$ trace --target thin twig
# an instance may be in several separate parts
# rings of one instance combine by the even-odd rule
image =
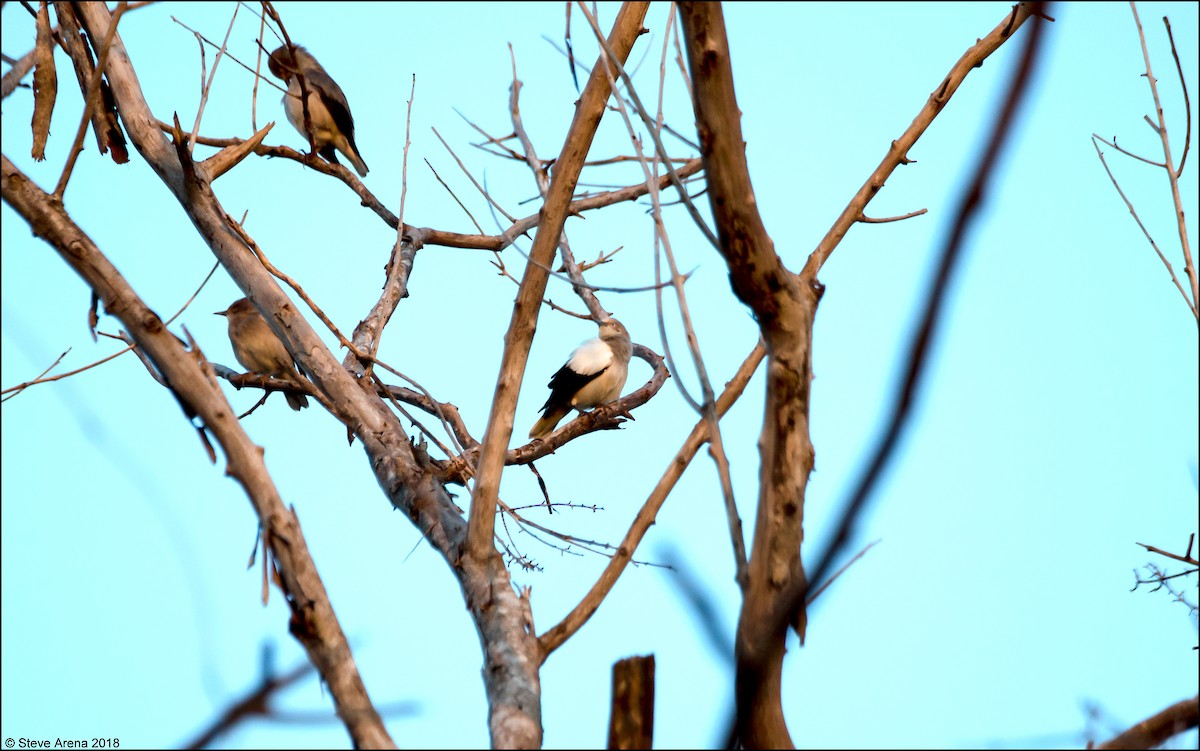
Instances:
[[[817,598],[853,564],[860,559],[872,548],[882,540],[877,539],[869,543],[842,566],[827,580],[810,592],[806,599],[806,607],[811,605]]]
[[[454,151],[442,137],[436,128],[431,128],[434,134],[454,159],[463,172],[486,200],[510,222],[516,223],[516,219],[502,208],[499,204],[494,201],[489,194],[474,177]]]
[[[699,449],[708,439],[709,420],[702,418],[694,427],[637,514],[619,548],[619,554],[614,556],[586,595],[563,620],[539,637],[545,659],[583,626],[597,610],[620,576],[678,480]],[[740,396],[765,355],[765,344],[760,340],[727,384],[716,404],[717,414],[722,417]]]
[[[735,579],[743,589],[748,584],[748,565],[741,519],[738,515],[727,458],[715,409],[715,397],[693,325],[684,287],[684,279],[678,270],[671,247],[669,236],[663,221],[657,186],[657,176],[643,153],[630,116],[622,97],[616,97],[617,105],[642,168],[652,206],[656,251],[660,249],[667,260],[686,339],[703,395],[703,404],[697,405],[682,387],[679,378],[674,379],[681,391],[695,410],[703,415],[709,426],[709,451],[717,470],[725,507],[735,562]],[[655,132],[661,124],[662,108],[661,89],[665,76],[667,47],[664,43],[662,62],[660,66],[660,93],[658,113],[655,123],[647,125]],[[665,348],[666,340],[661,303],[661,294],[657,293],[659,325]],[[602,34],[591,14],[584,8],[584,13],[597,36],[602,39]],[[626,89],[634,100],[639,101],[630,81],[625,78]],[[616,91],[616,85],[611,72],[606,65],[610,86]],[[673,5],[668,20],[669,25],[675,20]],[[656,254],[656,282],[659,267]],[[665,158],[665,152],[655,152]]]
[[[941,83],[928,98],[911,123],[899,137],[891,143],[881,162],[858,190],[805,263],[801,276],[806,280],[816,280],[821,268],[862,213],[867,205],[881,190],[897,167],[909,161],[906,155],[946,106],[970,73],[981,66],[985,60],[1005,43],[1018,26],[1023,24],[1033,12],[1029,4],[1022,4],[1014,7],[1006,19],[968,49],[952,67]]]
[[[902,215],[883,218],[875,218],[869,217],[864,214],[859,214],[858,221],[864,223],[889,223],[903,220],[926,214],[928,210],[925,208]]]
[[[46,383],[64,379],[98,366],[110,361],[134,349],[136,345],[130,344],[124,348],[112,354],[74,370],[53,376],[44,375],[54,368],[70,350],[64,353],[45,371],[36,378],[21,384],[3,389],[0,394],[10,394],[4,401],[18,394],[27,387],[41,383]],[[172,316],[167,319],[163,325],[168,326],[172,323],[191,305],[219,267],[219,262],[213,266],[195,291]]]
[[[221,45],[214,59],[213,67],[209,73],[207,80],[202,87],[201,97],[193,128],[190,134],[188,149],[189,154],[193,152],[203,114],[210,94],[211,88],[219,63],[226,53],[228,43],[238,12],[241,7],[240,3],[235,5],[235,9]],[[203,46],[201,42],[201,50],[203,59]]]
[[[266,77],[260,75],[258,71],[239,60],[236,56],[226,51],[225,55],[231,60],[269,85],[275,88],[282,93],[286,93],[286,89],[280,86]],[[210,40],[202,34],[176,18],[177,17],[171,16],[172,21],[191,32],[206,44],[215,49],[219,49],[219,46],[214,42]]]
[[[1177,177],[1181,177],[1190,147],[1190,141],[1192,126],[1192,122],[1190,106],[1190,99],[1186,82],[1169,20],[1165,15],[1163,19],[1168,35],[1173,56],[1176,63],[1177,69],[1185,104],[1186,124],[1185,142],[1179,166],[1175,173]]]
[[[1179,179],[1172,165],[1172,158],[1168,132],[1162,106],[1157,89],[1157,80],[1153,74],[1144,32],[1137,13],[1136,4],[1131,1],[1130,6],[1137,27],[1146,70],[1146,77],[1151,91],[1157,117],[1157,125],[1153,126],[1161,140],[1164,157],[1164,162],[1171,188],[1177,227],[1185,263],[1184,272],[1189,279],[1191,296],[1189,305],[1200,326],[1200,283],[1190,249],[1190,244],[1184,217],[1184,211],[1179,186]]]
[[[436,169],[432,165],[427,158],[423,159],[437,180],[446,190],[469,218],[477,230],[480,235],[485,234],[481,226],[470,211],[457,196],[444,180],[440,176]]]
[[[1174,272],[1172,265],[1159,248],[1143,223],[1133,205],[1126,196],[1107,164],[1102,152],[1096,144],[1096,140],[1103,140],[1093,134],[1093,143],[1102,164],[1119,195],[1125,203],[1138,226],[1168,271],[1172,281],[1180,292],[1189,308],[1196,314],[1196,309]]]
[[[1165,168],[1165,164],[1161,162],[1157,162],[1129,151],[1117,145],[1115,137],[1111,142],[1093,133],[1093,137],[1101,141],[1101,142],[1119,152],[1136,160],[1141,161],[1154,167]]]
[[[56,200],[62,201],[67,184],[71,176],[75,164],[82,151],[82,146],[93,108],[97,107],[100,88],[109,53],[120,19],[129,6],[122,0],[112,12],[112,22],[97,54],[97,60],[84,100],[83,112],[72,147],[53,194]]]
[[[712,246],[719,249],[720,244],[715,234],[708,226],[691,200],[685,187],[672,167],[667,152],[657,131],[653,126],[651,118],[637,96],[630,78],[621,62],[616,58],[595,19],[582,1],[578,5],[591,25],[603,52],[621,77],[638,113],[646,127],[655,145],[656,151],[664,161],[668,175],[675,186],[695,223]]]

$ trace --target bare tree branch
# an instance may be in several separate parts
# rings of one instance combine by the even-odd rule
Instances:
[[[1016,32],[1032,13],[1031,3],[1020,3],[1015,5],[1011,14],[965,52],[932,94],[904,133],[892,143],[880,164],[858,191],[810,256],[802,272],[806,278],[815,279],[822,266],[876,194],[882,189],[896,167],[908,163],[907,153],[946,106],[970,72],[982,66],[985,60]]]
[[[784,268],[759,217],[747,168],[724,23],[719,6],[688,2],[681,7],[699,131],[712,208],[735,294],[754,311],[768,348],[767,400],[760,449],[762,456],[759,502],[747,589],[736,642],[739,738],[746,747],[790,747],[792,742],[782,714],[781,681],[785,623],[790,621],[804,640],[804,606],[807,581],[799,557],[805,488],[814,457],[808,429],[812,322],[822,289],[815,274],[892,170],[906,160],[905,153],[968,73],[1008,37],[1032,11],[1022,6],[962,58],[902,138],[893,144],[887,157],[843,213],[798,276]],[[817,581],[828,562],[818,566]]]
[[[968,227],[987,197],[987,191],[994,176],[994,169],[1014,129],[1013,123],[1038,64],[1044,21],[1039,18],[1027,35],[1019,67],[1009,85],[1008,93],[996,118],[983,155],[974,169],[974,177],[955,212],[953,224],[943,243],[933,284],[926,298],[915,335],[910,342],[904,365],[905,376],[891,400],[891,414],[864,470],[838,515],[839,521],[834,537],[813,568],[813,581],[819,581],[832,565],[841,548],[851,539],[855,522],[888,461],[904,428],[924,372],[926,356],[935,335],[941,309]],[[1039,3],[1028,9],[1030,15],[1042,16]]]
[[[1170,185],[1180,243],[1185,263],[1184,271],[1190,282],[1190,306],[1200,326],[1200,281],[1191,252],[1179,184],[1179,173],[1174,169],[1167,126],[1157,88],[1157,80],[1153,74],[1144,32],[1137,13],[1136,4],[1131,1],[1130,5],[1137,28],[1145,65],[1146,76],[1151,92],[1157,118],[1157,125],[1151,124],[1161,141],[1164,158],[1164,165]],[[1190,138],[1190,118],[1188,135]]]
[[[587,594],[562,621],[544,633],[539,639],[546,657],[560,646],[584,625],[597,610],[624,570],[666,499],[697,452],[708,440],[709,422],[703,417],[694,427],[637,514],[618,550]],[[716,402],[717,416],[723,416],[742,393],[745,387],[761,362],[766,352],[764,344],[760,341],[743,362]]]
[[[1179,702],[1142,721],[1110,740],[1097,746],[1098,749],[1145,749],[1158,747],[1176,735],[1200,725],[1200,699],[1195,697]]]
[[[812,325],[821,288],[814,280],[805,281],[785,268],[760,217],[749,175],[722,10],[717,4],[685,3],[679,5],[693,86],[698,134],[708,182],[710,206],[735,295],[754,312],[767,349],[767,394],[760,442],[760,485],[753,540],[736,643],[738,712],[742,743],[748,747],[792,747],[782,710],[781,677],[786,625],[789,621],[804,638],[803,600],[788,613],[778,611],[787,604],[778,595],[790,586],[803,587],[805,576],[800,557],[805,490],[814,460],[808,425]]]
[[[1154,251],[1166,268],[1173,283],[1194,315],[1200,315],[1200,310],[1195,306],[1180,282],[1171,263],[1162,252],[1142,221],[1131,201],[1127,198],[1108,165],[1103,153],[1096,144],[1097,139],[1111,146],[1113,145],[1093,133],[1092,141],[1102,165],[1122,200]],[[1154,162],[1155,166],[1165,167],[1166,166]]]
[[[266,538],[281,574],[280,583],[292,612],[291,631],[308,651],[309,657],[320,671],[349,730],[360,746],[391,747],[391,741],[368,697],[345,638],[307,548],[296,514],[285,505],[263,462],[262,452],[246,435],[212,375],[207,362],[197,350],[188,350],[144,303],[88,237],[71,221],[60,203],[42,191],[3,156],[3,199],[27,220],[39,236],[51,243],[63,259],[99,294],[108,312],[120,319],[138,345],[138,351],[149,357],[180,403],[189,420],[196,415],[220,443],[228,459],[228,473],[242,484],[262,523]]]
[[[477,560],[488,559],[496,555],[492,541],[496,501],[505,451],[512,433],[513,414],[548,276],[545,268],[550,265],[565,222],[575,184],[611,90],[599,59],[592,71],[556,164],[547,199],[541,211],[541,222],[521,284],[506,337],[503,357],[476,475],[477,479],[470,510],[467,554]],[[611,34],[611,43],[619,56],[626,57],[639,34],[648,3],[628,2],[622,5]]]

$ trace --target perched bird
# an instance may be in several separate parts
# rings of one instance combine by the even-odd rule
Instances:
[[[304,47],[284,45],[272,52],[268,61],[269,70],[277,77],[287,82],[288,89],[282,100],[288,119],[301,134],[307,137],[300,79],[303,78],[308,104],[308,119],[312,129],[311,140],[319,154],[332,163],[339,163],[334,150],[340,151],[352,164],[361,178],[367,175],[369,169],[359,154],[354,137],[354,123],[347,100],[342,90],[310,53]]]
[[[303,376],[299,373],[290,354],[248,298],[241,298],[230,305],[226,310],[214,313],[228,318],[228,332],[236,360],[250,372],[260,373],[295,382],[303,381]],[[297,411],[309,405],[305,394],[285,392],[285,396],[290,407]]]
[[[549,383],[551,394],[541,411],[543,415],[530,430],[529,438],[544,438],[553,432],[562,418],[573,409],[581,411],[618,399],[626,381],[632,348],[629,333],[618,320],[610,318],[599,324],[599,337],[583,343],[571,355],[566,364],[555,373]]]

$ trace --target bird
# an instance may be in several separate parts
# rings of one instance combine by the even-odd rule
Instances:
[[[227,318],[230,341],[237,361],[250,372],[261,373],[298,383],[303,377],[296,368],[292,356],[248,298],[241,298],[230,305],[226,310],[214,313]],[[304,393],[284,392],[289,407],[296,411],[308,406],[308,401]]]
[[[585,342],[575,349],[567,361],[552,377],[548,385],[552,392],[541,410],[543,414],[530,430],[529,438],[541,439],[551,434],[563,417],[573,409],[581,411],[618,399],[627,379],[632,347],[629,332],[616,318],[609,318],[599,323],[599,337]]]
[[[289,46],[285,44],[270,54],[268,64],[270,71],[289,85],[282,101],[288,120],[306,138],[310,135],[305,127],[305,113],[301,98],[301,77],[304,81],[303,90],[307,92],[308,120],[312,127],[311,141],[318,153],[328,161],[339,164],[335,151],[339,151],[349,160],[360,177],[365,177],[369,171],[355,144],[354,122],[346,96],[338,85],[312,55],[302,46]]]

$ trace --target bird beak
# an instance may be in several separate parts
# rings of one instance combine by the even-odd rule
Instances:
[[[227,311],[218,311],[220,312],[215,312],[214,315],[225,316],[227,315]]]

